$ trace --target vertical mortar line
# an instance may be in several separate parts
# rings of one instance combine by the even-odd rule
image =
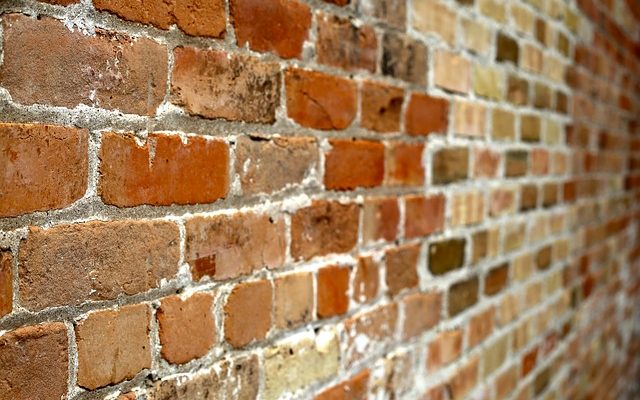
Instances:
[[[68,373],[69,371],[67,390],[70,399],[80,391],[77,385],[77,377],[79,365],[78,362],[78,351],[76,343],[76,339],[74,326],[75,322],[65,321],[64,323],[67,330],[68,348]]]

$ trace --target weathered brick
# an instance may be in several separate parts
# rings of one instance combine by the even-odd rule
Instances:
[[[12,268],[13,258],[10,251],[0,251],[0,318],[12,312],[13,306],[13,277]]]
[[[529,163],[529,153],[524,150],[511,150],[506,152],[505,159],[505,177],[519,177],[524,176],[527,174]]]
[[[238,46],[242,47],[246,45],[253,50],[263,52],[273,52],[283,58],[300,58],[304,43],[308,36],[309,29],[311,25],[311,11],[307,5],[297,0],[232,0],[229,4],[230,11]]]
[[[307,272],[288,274],[277,278],[274,282],[274,310],[275,326],[282,329],[297,326],[303,323],[308,322],[312,319],[313,297],[313,279],[311,274]]]
[[[243,347],[255,341],[263,340],[270,329],[272,324],[272,285],[270,281],[264,280],[241,283],[235,286],[231,291],[224,306],[224,332],[225,340],[234,347]]]
[[[382,57],[381,72],[386,75],[419,85],[425,85],[427,77],[427,49],[425,45],[414,39],[402,34],[388,32],[383,35],[382,46],[383,53]]]
[[[143,204],[160,205],[209,203],[226,196],[229,184],[229,151],[225,142],[218,140],[209,140],[203,137],[189,136],[185,145],[178,135],[150,134],[145,144],[140,147],[132,134],[121,135],[109,132],[103,135],[100,156],[100,172],[99,192],[104,202],[121,207],[129,207]]]
[[[388,344],[392,341],[395,336],[396,327],[398,319],[398,307],[396,303],[388,303],[360,313],[356,314],[344,321],[344,329],[346,341],[344,345],[344,361],[348,367],[357,361],[379,352]],[[362,341],[363,337],[369,340]]]
[[[367,395],[369,378],[370,374],[368,368],[351,377],[323,391],[314,397],[314,400],[338,400],[361,399],[366,399]]]
[[[416,195],[405,197],[405,214],[404,229],[405,237],[409,238],[422,237],[440,231],[444,228],[445,198],[443,195],[437,195],[427,196]]]
[[[448,148],[440,150],[433,155],[432,166],[432,182],[435,184],[445,184],[466,179],[468,175],[469,157],[467,148],[458,147],[456,148]]]
[[[363,210],[363,239],[366,243],[378,240],[392,241],[396,238],[399,219],[399,211],[397,198],[370,198],[365,200]]]
[[[440,320],[442,305],[442,294],[435,292],[428,293],[416,293],[410,294],[402,299],[402,303],[405,316],[403,330],[403,337],[405,340],[419,335],[435,327]]]
[[[483,137],[485,133],[486,109],[484,105],[466,101],[456,101],[454,105],[454,115],[453,117],[454,125],[453,129],[455,133],[461,135]]]
[[[489,195],[489,214],[493,217],[508,214],[514,214],[516,206],[515,199],[515,189],[512,187],[500,187],[502,188],[497,188],[491,191]]]
[[[471,317],[469,321],[467,340],[469,347],[474,347],[480,343],[492,333],[495,325],[495,309],[491,307]]]
[[[454,226],[476,224],[483,221],[484,217],[485,202],[483,193],[476,191],[470,191],[459,193],[453,195],[452,200],[451,225]]]
[[[427,364],[429,371],[435,371],[457,359],[461,355],[462,349],[462,341],[463,337],[461,329],[454,329],[441,332],[428,346],[428,357]]]
[[[462,238],[455,238],[429,244],[429,268],[432,274],[437,275],[441,275],[454,270],[461,268],[464,262],[464,251],[466,243],[466,240]]]
[[[434,69],[434,84],[437,86],[449,91],[463,93],[468,93],[471,88],[471,65],[468,59],[461,55],[444,50],[440,50],[435,52]]]
[[[417,267],[420,248],[418,244],[411,244],[389,249],[385,252],[386,270],[386,281],[389,292],[393,297],[404,289],[409,289],[417,287],[418,283],[418,276]]]
[[[474,177],[481,178],[491,178],[496,177],[501,159],[501,154],[489,148],[483,148],[477,147],[473,149],[474,165]]]
[[[400,28],[404,28],[406,24],[406,0],[363,0],[358,2],[359,10],[360,11],[365,14],[384,21],[390,25]]]
[[[68,363],[68,346],[67,329],[63,323],[47,323],[39,325],[22,327],[3,334],[0,338],[0,367],[0,397],[4,399],[27,400],[33,399],[56,400],[67,397]]]
[[[152,25],[158,28],[167,30],[174,24],[187,34],[193,36],[224,37],[226,29],[225,6],[223,0],[206,1],[202,0],[171,1],[153,0],[149,1],[137,0],[132,1],[120,0],[92,0],[96,10],[111,12],[126,20]]]
[[[91,222],[57,226],[46,229],[30,226],[26,240],[22,242],[19,252],[19,282],[22,305],[29,310],[37,311],[52,306],[77,305],[86,301],[115,299],[119,294],[133,295],[158,287],[162,279],[171,280],[177,272],[179,255],[179,228],[171,222],[151,220],[139,221]]]
[[[145,38],[134,39],[124,35],[119,35],[99,29],[94,36],[85,36],[80,31],[73,32],[67,29],[62,22],[47,17],[35,18],[17,14],[3,15],[2,21],[4,41],[3,50],[3,63],[0,69],[0,84],[9,91],[14,101],[27,105],[39,103],[65,107],[74,107],[81,104],[136,114],[153,115],[165,96],[168,59],[165,47],[152,40]]]
[[[161,353],[164,359],[172,363],[182,364],[205,355],[212,347],[216,338],[216,329],[213,314],[213,297],[206,293],[197,293],[183,301],[178,295],[163,299],[157,312],[157,316],[159,327],[159,335],[161,347]]]
[[[462,312],[476,303],[478,299],[479,282],[477,277],[472,277],[472,278],[454,283],[449,289],[448,300],[448,311],[450,316],[452,317]]]
[[[456,21],[457,16],[454,11],[438,0],[425,0],[413,3],[413,27],[418,31],[427,34],[437,34],[445,41],[451,45],[455,43]]]
[[[509,263],[504,263],[490,270],[487,274],[485,278],[484,293],[487,295],[494,295],[498,293],[508,284],[509,274]]]
[[[371,257],[366,257],[362,256],[358,258],[358,262],[356,266],[353,282],[353,299],[358,302],[363,303],[367,302],[373,299],[377,296],[379,288],[379,282],[380,278],[378,262]]]
[[[327,75],[323,73],[298,69],[288,69],[285,74],[286,98],[288,116],[304,127],[326,130],[335,129],[339,130],[347,128],[355,118],[356,112],[356,86],[354,82],[343,78]]]
[[[88,134],[86,130],[48,125],[0,123],[0,146],[3,150],[0,154],[0,188],[0,217],[9,217],[36,211],[41,211],[62,208],[69,205],[83,196],[87,188],[88,166]]]
[[[78,372],[77,379],[78,385],[91,390],[131,379],[144,369],[151,368],[151,348],[149,334],[151,313],[148,305],[144,304],[129,305],[116,310],[108,310],[91,313],[86,319],[78,323],[75,328],[78,357]]]
[[[331,150],[326,153],[325,160],[325,172],[324,183],[326,188],[330,190],[347,190],[354,189],[358,187],[372,187],[379,186],[382,182],[384,178],[385,163],[384,156],[384,146],[381,142],[365,140],[353,140],[331,139],[329,142],[331,146]]]
[[[316,56],[319,63],[337,67],[350,71],[360,69],[375,72],[376,68],[378,43],[375,31],[370,25],[356,25],[349,19],[323,13],[318,13],[317,18]]]
[[[348,294],[350,271],[349,267],[335,266],[328,266],[319,270],[317,276],[317,314],[319,318],[325,318],[343,314],[348,310],[349,300]]]
[[[509,75],[507,82],[507,100],[512,103],[516,105],[523,105],[528,104],[529,100],[529,84],[527,80],[516,75]]]
[[[519,47],[517,41],[511,37],[501,32],[499,32],[496,38],[496,61],[501,62],[511,62],[517,66],[519,59]]]
[[[402,89],[384,84],[367,81],[363,83],[361,99],[361,126],[365,128],[378,132],[387,133],[398,132],[400,128],[401,111],[403,102],[404,91]]]
[[[171,84],[171,100],[173,104],[184,107],[189,114],[211,119],[220,118],[233,121],[241,121],[263,123],[273,123],[275,119],[275,110],[279,104],[280,88],[280,68],[276,63],[263,61],[241,54],[230,54],[216,50],[199,49],[191,47],[178,47],[173,50],[174,62]]]
[[[386,164],[385,168],[386,176],[385,181],[387,185],[402,186],[424,186],[424,168],[422,164],[422,158],[424,149],[424,145],[420,143],[389,142],[386,153]]]
[[[537,148],[532,150],[531,155],[531,173],[534,175],[545,175],[549,173],[550,154],[546,149]]]
[[[189,263],[194,280],[200,280],[203,276],[208,276],[214,279],[228,279],[247,274],[264,267],[271,268],[276,268],[283,264],[286,245],[284,220],[280,218],[273,218],[265,214],[256,214],[251,212],[228,215],[219,215],[211,217],[194,217],[187,220],[186,224],[186,239],[185,260]]]
[[[290,186],[302,185],[305,179],[309,177],[318,165],[318,146],[315,139],[303,137],[277,137],[269,138],[258,136],[242,136],[237,139],[235,151],[235,170],[240,179],[243,194],[272,193],[286,188]]]
[[[358,206],[352,203],[343,204],[333,201],[318,200],[308,207],[299,210],[292,216],[291,227],[291,254],[294,259],[309,259],[315,256],[347,252],[351,250],[357,242],[359,218]]]
[[[432,133],[446,133],[448,125],[449,104],[446,99],[432,97],[428,95],[420,93],[412,93],[407,108],[405,118],[405,128],[408,134],[413,135],[428,135]]]

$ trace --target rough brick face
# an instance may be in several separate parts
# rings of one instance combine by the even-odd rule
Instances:
[[[413,93],[410,98],[406,113],[405,122],[405,127],[408,134],[413,135],[427,135],[431,133],[445,133],[448,126],[448,122],[449,104],[445,99],[435,98],[419,93]]]
[[[319,269],[317,277],[317,311],[318,317],[322,318],[331,317],[336,315],[343,314],[347,311],[349,302],[348,295],[349,277],[350,275],[348,267],[332,266]]]
[[[434,292],[429,293],[417,293],[411,294],[403,298],[402,302],[404,307],[405,319],[403,330],[403,338],[410,338],[421,334],[433,328],[440,321],[440,317],[442,305],[442,298],[441,294]]]
[[[371,82],[365,82],[362,87],[361,102],[361,125],[365,128],[382,133],[397,132],[400,130],[401,111],[404,99],[403,98],[404,93],[402,89],[382,84]]]
[[[466,179],[468,175],[469,154],[467,148],[450,148],[441,150],[434,154],[433,158],[432,181],[436,184],[444,184]]]
[[[272,286],[271,282],[264,280],[251,282],[242,283],[234,287],[228,297],[224,306],[224,324],[225,340],[234,347],[243,347],[254,341],[259,341],[264,339],[272,324]]]
[[[16,14],[3,15],[2,23],[4,32],[3,63],[0,73],[0,84],[9,91],[14,101],[24,104],[35,104],[40,103],[71,108],[81,104],[136,114],[153,115],[164,96],[166,86],[167,68],[166,48],[154,41],[144,38],[134,40],[126,36],[115,36],[98,29],[95,36],[85,36],[79,32],[71,32],[61,22],[47,17],[38,19]],[[113,68],[109,66],[117,54],[119,61]],[[25,80],[31,84],[24,85]]]
[[[420,248],[416,245],[406,245],[401,247],[390,249],[385,254],[386,264],[387,270],[386,281],[390,294],[395,295],[404,289],[408,289],[416,287],[418,283],[417,265]]]
[[[236,37],[240,47],[247,45],[250,49],[262,52],[271,51],[284,58],[299,58],[311,24],[311,13],[308,6],[296,0],[231,0],[230,9]]]
[[[398,203],[397,199],[393,198],[372,198],[365,201],[363,208],[363,222],[362,233],[364,241],[369,242],[380,240],[391,241],[395,239],[397,235],[398,225],[400,215]]]
[[[404,35],[389,32],[384,35],[382,42],[382,47],[383,51],[381,68],[384,75],[388,75],[414,84],[423,85],[426,83],[427,64],[427,48],[423,44]]]
[[[112,133],[105,133],[102,139],[100,173],[100,193],[105,203],[124,207],[145,204],[160,205],[210,203],[227,195],[229,183],[229,151],[225,142],[198,137],[189,137],[185,145],[179,136],[160,134],[150,134],[143,146],[139,146],[132,135],[123,135]]]
[[[412,196],[405,198],[405,214],[404,231],[406,237],[411,238],[425,236],[442,230],[444,225],[445,198],[441,195],[436,195],[432,196]]]
[[[263,123],[272,123],[275,119],[275,111],[279,102],[280,90],[280,70],[277,64],[261,61],[255,58],[242,55],[235,55],[213,50],[202,50],[190,47],[179,47],[174,50],[174,63],[171,84],[171,99],[174,104],[184,107],[188,113],[206,118],[220,118],[233,121],[240,120]]]
[[[143,220],[139,221],[93,222],[57,226],[47,229],[31,227],[20,248],[19,257],[19,283],[22,303],[27,309],[36,311],[51,306],[76,305],[88,300],[100,300],[115,299],[119,294],[133,295],[158,287],[162,279],[171,280],[177,272],[179,253],[179,234],[177,226],[167,221]]]
[[[424,145],[420,144],[397,142],[391,142],[387,148],[386,159],[386,167],[385,165],[386,176],[385,180],[387,185],[410,186],[422,186],[424,183],[424,169],[422,160],[424,149]]]
[[[375,30],[369,25],[356,26],[348,19],[341,18],[331,14],[319,13],[317,17],[317,45],[316,50],[318,62],[348,70],[364,69],[375,73],[377,58],[377,49],[378,45]]]
[[[478,294],[479,286],[477,277],[475,277],[467,280],[458,282],[452,285],[449,290],[449,295],[448,311],[450,316],[455,316],[476,303],[478,299]]]
[[[325,156],[325,187],[329,190],[345,190],[354,189],[358,187],[373,187],[381,184],[384,177],[384,145],[379,142],[360,140],[353,141],[349,140],[330,140],[331,149]],[[358,160],[353,164],[352,160]]]
[[[86,130],[48,125],[1,123],[0,128],[0,168],[3,172],[0,176],[0,216],[5,217],[15,216],[35,211],[43,211],[65,207],[82,197],[87,189],[88,167],[88,134]]]
[[[12,254],[8,251],[0,251],[0,317],[5,315],[11,313],[13,305],[13,280],[12,265],[13,259]]]
[[[312,310],[314,302],[313,293],[313,279],[311,273],[296,273],[282,276],[274,281],[274,315],[276,328],[290,328],[312,320]]]

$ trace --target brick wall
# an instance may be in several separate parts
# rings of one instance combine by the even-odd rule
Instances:
[[[320,399],[632,399],[640,397],[640,260],[640,4],[629,0],[3,0],[0,11],[0,399]]]

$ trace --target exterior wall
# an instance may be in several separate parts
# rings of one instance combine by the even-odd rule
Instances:
[[[632,399],[640,397],[640,269],[640,136],[640,6],[635,0],[54,0],[6,0],[0,8],[0,399],[265,399],[288,398],[345,399]]]

